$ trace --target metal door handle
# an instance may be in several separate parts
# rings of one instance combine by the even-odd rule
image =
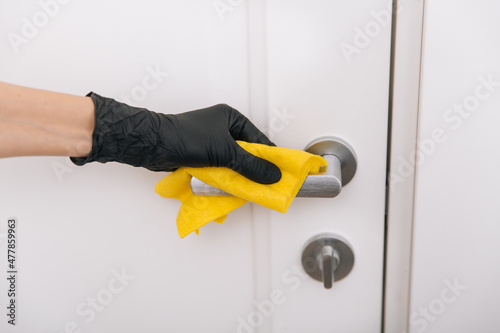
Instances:
[[[356,171],[357,161],[354,151],[345,141],[335,137],[322,137],[313,141],[305,147],[305,151],[314,154],[320,155],[328,161],[328,166],[322,169],[317,173],[308,175],[296,197],[306,197],[329,198],[337,196],[341,191],[343,186],[349,183]],[[194,177],[191,178],[191,190],[195,195],[210,196],[230,196],[230,194],[209,185]]]

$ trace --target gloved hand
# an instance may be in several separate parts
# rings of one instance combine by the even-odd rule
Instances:
[[[228,105],[220,104],[203,109],[177,114],[165,114],[153,112],[143,108],[136,108],[96,94],[92,92],[88,95],[92,98],[95,109],[95,125],[92,137],[92,148],[88,157],[69,157],[76,165],[83,165],[89,162],[97,161],[102,163],[114,161],[138,167],[144,167],[152,171],[173,171],[181,166],[194,167],[227,167],[254,181],[265,184],[271,184],[280,180],[281,172],[277,166],[247,152],[234,141],[239,140],[276,146],[242,114]]]

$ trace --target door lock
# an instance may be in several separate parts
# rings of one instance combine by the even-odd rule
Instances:
[[[352,269],[354,262],[354,255],[349,245],[337,235],[326,233],[315,236],[308,241],[302,253],[302,264],[305,271],[314,279],[323,282],[324,287],[329,290],[332,286],[334,281],[339,281],[349,274]]]

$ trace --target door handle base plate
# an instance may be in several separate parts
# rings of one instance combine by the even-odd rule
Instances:
[[[304,150],[310,153],[322,156],[325,155],[335,155],[340,160],[341,164],[342,186],[344,186],[348,184],[354,176],[357,168],[357,158],[353,148],[348,143],[341,139],[333,136],[323,136],[314,140],[307,145]]]

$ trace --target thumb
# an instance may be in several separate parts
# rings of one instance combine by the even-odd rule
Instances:
[[[264,159],[258,157],[246,151],[238,145],[235,158],[228,167],[253,181],[264,184],[272,184],[278,182],[281,178],[281,171],[276,165]]]

